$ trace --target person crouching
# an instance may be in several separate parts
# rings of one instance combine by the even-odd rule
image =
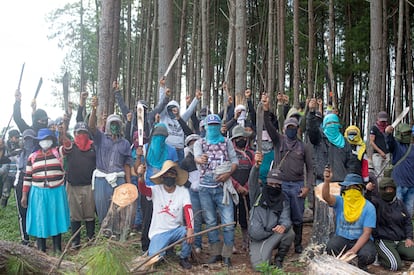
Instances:
[[[189,237],[194,234],[193,217],[192,207],[189,192],[183,185],[188,181],[188,173],[180,168],[177,163],[167,159],[163,164],[160,172],[154,175],[149,179],[157,185],[151,186],[146,186],[144,179],[145,166],[141,165],[138,169],[138,184],[139,190],[143,195],[152,199],[153,203],[153,211],[149,234],[150,243],[148,251],[148,256],[153,256],[169,245],[185,237]],[[191,245],[194,238],[190,238],[183,242],[180,255],[180,265],[185,269],[191,269],[193,265],[187,260],[191,253]],[[165,252],[159,255],[164,256]],[[185,226],[183,218],[185,216]]]

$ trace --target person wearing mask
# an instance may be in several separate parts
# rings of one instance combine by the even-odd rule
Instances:
[[[305,203],[305,199],[309,191],[308,187],[314,183],[313,164],[310,145],[304,143],[297,138],[299,123],[296,118],[292,117],[285,120],[283,129],[284,133],[283,135],[277,132],[277,131],[270,121],[269,116],[269,99],[267,95],[262,95],[262,101],[264,113],[264,124],[273,142],[275,153],[275,160],[271,170],[273,174],[281,183],[283,191],[290,205],[291,215],[295,237],[294,243],[295,247],[295,253],[302,253],[303,248],[302,243],[303,218]],[[307,182],[305,184],[305,173]]]
[[[251,170],[248,182],[249,187],[250,207],[251,207],[249,225],[249,235],[251,240],[250,245],[250,260],[254,269],[257,270],[260,264],[265,263],[271,264],[272,253],[274,249],[278,250],[273,263],[276,267],[282,269],[284,259],[287,254],[295,236],[291,226],[292,224],[290,217],[290,208],[289,203],[285,195],[282,191],[281,181],[274,177],[270,170],[267,177],[266,184],[263,188],[258,182],[259,168],[263,160],[263,154],[257,151],[255,155],[256,162]]]
[[[394,181],[391,177],[391,171],[386,170],[383,177],[379,183],[378,196],[373,195],[374,186],[368,184],[366,196],[372,203],[375,206],[377,218],[376,228],[373,231],[374,242],[377,249],[379,262],[385,268],[391,271],[395,271],[399,270],[404,266],[401,260],[414,261],[414,253],[413,226],[407,209],[403,202],[396,197],[396,191],[397,187]]]
[[[152,176],[160,171],[164,162],[169,159],[174,162],[178,162],[177,152],[174,148],[166,143],[166,140],[168,136],[168,131],[166,125],[161,123],[157,123],[151,133],[148,143],[144,145],[142,154],[144,155],[146,170],[144,175],[145,183],[148,187],[154,186],[154,183],[151,179]],[[142,219],[142,224],[143,224],[141,240],[141,248],[144,253],[148,250],[150,242],[149,235],[149,231],[153,210],[153,205],[151,199],[144,196],[141,199]],[[138,176],[138,168],[142,163],[142,156],[138,154],[134,167]]]
[[[238,164],[238,160],[232,142],[224,137],[221,132],[222,122],[219,116],[215,114],[211,114],[206,117],[206,137],[199,140],[194,144],[194,155],[196,163],[200,165],[200,169],[201,177],[199,195],[204,217],[206,224],[206,228],[211,228],[217,225],[217,211],[220,216],[220,220],[222,224],[228,224],[234,222],[234,216],[233,203],[238,200],[237,192],[235,191],[231,182],[231,175],[236,171]],[[223,228],[223,236],[224,246],[220,241],[218,229],[208,232],[210,255],[209,264],[215,263],[223,259],[224,264],[229,267],[231,266],[231,256],[233,251],[234,239],[234,225],[228,225]],[[229,197],[233,198],[233,202],[230,201]]]
[[[351,147],[340,131],[341,127],[339,117],[333,113],[327,115],[322,119],[316,111],[317,105],[316,99],[311,99],[309,102],[309,112],[307,116],[306,127],[310,144],[312,144],[313,148],[314,172],[316,180],[316,184],[323,182],[323,177],[324,167],[329,164],[333,174],[332,182],[342,182],[349,171],[351,158],[352,158],[352,151]]]
[[[27,234],[37,238],[37,248],[45,253],[46,249],[46,238],[52,236],[53,242],[53,251],[59,253],[62,251],[61,244],[61,234],[68,231],[70,222],[69,209],[66,190],[64,184],[64,178],[65,172],[63,168],[62,156],[60,155],[55,134],[47,128],[38,130],[37,139],[41,148],[33,153],[28,157],[24,181],[21,203],[23,207],[27,208]]]
[[[395,132],[395,138],[392,134],[394,130],[390,124],[385,130],[386,136],[386,142],[392,156],[392,163],[393,167],[392,176],[397,186],[397,195],[398,199],[402,200],[406,206],[410,217],[413,217],[414,205],[414,175],[412,172],[414,168],[414,150],[412,144],[414,140],[413,137],[413,130],[408,124],[402,123],[397,126]]]
[[[74,143],[64,135],[62,136],[63,150],[63,154],[66,158],[66,165],[67,179],[66,183],[70,213],[72,236],[75,235],[72,244],[72,248],[77,249],[80,245],[81,233],[77,232],[81,226],[81,222],[85,222],[86,234],[89,240],[93,239],[95,228],[95,201],[91,183],[93,172],[96,167],[96,152],[92,141],[89,137],[89,131],[86,122],[77,122],[74,128]]]
[[[29,236],[26,229],[26,220],[27,208],[22,206],[21,201],[22,198],[23,182],[25,174],[27,162],[30,154],[35,151],[38,146],[36,138],[36,132],[32,129],[26,129],[23,133],[23,146],[22,150],[19,155],[18,162],[18,170],[16,176],[16,180],[14,186],[18,211],[19,230],[20,230],[21,242],[24,246],[29,244]]]
[[[248,218],[247,218],[250,208],[248,181],[251,168],[254,164],[254,152],[249,148],[247,140],[250,135],[250,133],[246,131],[244,127],[240,125],[236,125],[232,131],[232,138],[231,138],[238,160],[239,164],[235,172],[232,174],[231,179],[234,187],[238,193],[240,199],[240,203],[234,206],[234,215],[237,227],[237,222],[239,223],[241,228],[243,241],[242,248],[244,250],[248,250],[249,240],[247,231],[248,223]]]
[[[374,151],[372,155],[372,164],[377,175],[379,181],[382,176],[381,171],[390,160],[390,154],[388,146],[385,140],[385,130],[388,125],[388,115],[384,110],[378,113],[375,126],[374,124],[370,131],[369,139],[370,144]]]
[[[148,252],[148,256],[152,256],[162,249],[175,242],[185,237],[190,238],[182,242],[179,265],[185,269],[191,269],[192,266],[188,259],[191,253],[194,230],[193,219],[193,214],[189,192],[183,185],[188,181],[188,173],[180,168],[176,162],[167,159],[163,164],[161,170],[157,173],[151,176],[151,180],[156,184],[150,187],[145,184],[144,176],[144,165],[140,165],[138,169],[139,181],[139,191],[153,200],[153,210],[149,234],[150,242]],[[165,255],[165,252],[160,255]]]
[[[91,102],[92,109],[89,121],[89,131],[95,146],[96,154],[96,168],[92,177],[92,187],[94,191],[94,196],[97,214],[99,219],[100,224],[106,216],[111,203],[111,199],[115,188],[119,185],[131,182],[130,167],[132,163],[130,144],[122,135],[122,119],[117,115],[113,114],[108,116],[106,120],[105,132],[98,130],[96,124],[97,119],[96,112],[98,104],[98,100],[95,96]]]
[[[194,98],[189,106],[184,113],[180,115],[180,106],[177,101],[171,100],[160,114],[160,122],[166,125],[168,132],[168,136],[165,142],[176,149],[178,158],[179,165],[184,158],[184,149],[185,133],[179,121],[181,118],[184,123],[188,122],[202,96],[202,92],[199,90],[197,90]],[[160,100],[163,100],[165,96],[165,88],[160,84]]]
[[[199,195],[200,181],[200,172],[194,159],[194,143],[202,137],[196,134],[192,134],[187,137],[185,141],[185,157],[181,164],[181,168],[186,171],[187,171],[189,176],[187,185],[189,185],[188,188],[190,195],[191,202],[194,215],[194,233],[201,232],[203,219],[202,218],[202,211],[200,199]],[[195,236],[193,245],[197,254],[201,253],[202,245],[202,236]]]
[[[352,155],[350,161],[350,165],[349,172],[361,175],[365,184],[367,184],[369,180],[369,169],[368,158],[366,152],[366,147],[365,143],[362,138],[360,133],[360,129],[354,125],[350,125],[352,126],[347,127],[345,131],[344,136],[346,140],[350,145],[352,150]]]
[[[354,174],[347,174],[343,182],[339,184],[342,186],[341,196],[330,194],[330,185],[332,177],[332,173],[330,167],[325,167],[324,174],[324,182],[322,188],[322,198],[334,209],[336,220],[336,228],[335,235],[330,238],[327,244],[326,249],[327,253],[331,255],[338,255],[342,252],[344,257],[352,256],[356,255],[357,259],[357,264],[360,269],[367,271],[367,266],[371,264],[375,261],[376,251],[374,243],[371,238],[371,234],[376,225],[376,211],[374,205],[363,197],[364,187],[361,176]]]

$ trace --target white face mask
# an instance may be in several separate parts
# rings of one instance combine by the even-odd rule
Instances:
[[[39,141],[39,146],[45,151],[49,149],[53,145],[53,141],[49,139],[45,139],[47,140],[43,140]]]

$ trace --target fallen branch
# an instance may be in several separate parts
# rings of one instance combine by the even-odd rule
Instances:
[[[136,267],[135,267],[130,270],[131,272],[135,272],[139,271],[140,268],[148,263],[148,262],[155,263],[156,261],[150,261],[153,259],[157,257],[162,253],[188,239],[193,238],[197,236],[205,234],[211,231],[219,229],[223,227],[230,226],[235,224],[235,221],[231,223],[223,224],[201,231],[190,236],[183,237],[183,238],[173,243],[162,249],[155,254],[149,257],[142,262]]]

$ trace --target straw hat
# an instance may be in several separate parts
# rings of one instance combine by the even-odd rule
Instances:
[[[124,207],[134,202],[138,197],[138,191],[136,185],[129,183],[125,183],[115,188],[114,191],[112,199],[113,203],[114,203],[121,207]]]
[[[187,182],[188,178],[188,172],[180,168],[177,163],[170,160],[166,160],[163,164],[161,170],[157,173],[150,177],[151,181],[156,184],[162,184],[163,182],[162,177],[169,169],[173,168],[176,170],[177,174],[176,180],[176,184],[181,186],[185,184]]]

